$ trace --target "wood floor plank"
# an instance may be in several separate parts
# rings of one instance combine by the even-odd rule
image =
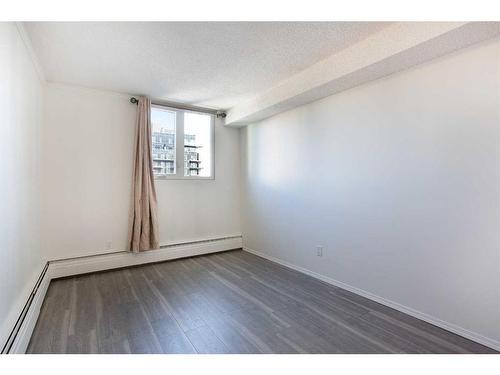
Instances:
[[[226,346],[217,336],[213,330],[209,326],[204,325],[193,329],[186,332],[189,339],[196,349],[197,353],[202,354],[229,354],[230,350]]]
[[[71,294],[75,281],[70,279],[64,279],[51,282],[41,309],[39,317],[29,346],[27,350],[28,353],[64,353],[66,350],[69,322],[69,316],[71,305]]]
[[[160,344],[163,353],[180,354],[187,354],[196,353],[195,349],[187,337],[177,323],[172,317],[168,316],[162,319],[154,321],[152,325],[153,330]]]
[[[257,336],[247,329],[236,320],[232,319],[230,315],[219,311],[210,301],[207,297],[200,293],[194,294],[189,297],[194,301],[194,305],[198,310],[202,312],[203,319],[206,323],[214,332],[226,346],[231,353],[271,353],[270,348]]]
[[[32,353],[496,353],[493,350],[378,303],[246,252],[239,250],[92,274],[52,281],[45,297],[27,352]]]

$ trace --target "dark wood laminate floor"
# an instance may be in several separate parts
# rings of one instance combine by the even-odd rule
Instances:
[[[472,353],[489,353],[494,351],[481,345],[359,296],[248,253],[240,250],[69,278],[52,281],[50,286],[28,349],[28,353]]]

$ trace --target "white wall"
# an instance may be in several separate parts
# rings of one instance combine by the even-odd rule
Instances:
[[[40,182],[42,177],[40,160],[41,152],[41,140],[43,87],[18,30],[14,23],[0,23],[0,286],[0,345],[3,346],[43,267],[40,240]]]
[[[242,223],[244,246],[355,287],[457,326],[500,343],[500,40],[498,38],[413,69],[292,110],[242,129]],[[315,245],[325,246],[324,257],[316,257]]]
[[[129,103],[129,96],[115,93],[59,84],[48,84],[46,95],[46,128],[44,132],[44,162],[46,166],[44,193],[44,226],[46,255],[49,260],[126,250],[131,186],[134,127],[137,107]],[[236,235],[240,235],[239,139],[237,130],[224,127],[216,120],[215,149],[215,180],[192,181],[180,180],[159,180],[156,185],[159,205],[160,241],[162,245],[166,244]]]

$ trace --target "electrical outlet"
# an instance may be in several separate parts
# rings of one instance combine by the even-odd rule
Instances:
[[[323,255],[323,246],[319,245],[317,247],[316,245],[317,255],[317,256],[322,257]]]

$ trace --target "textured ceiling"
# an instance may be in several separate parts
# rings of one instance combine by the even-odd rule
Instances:
[[[284,79],[388,26],[387,23],[350,22],[269,22],[265,23],[249,22],[242,23],[208,22],[193,23],[157,22],[140,23],[118,22],[67,23],[53,22],[26,22],[25,26],[46,77],[50,81],[69,83],[132,94],[147,94],[154,98],[224,109],[228,109],[269,89]]]
[[[412,67],[426,62],[452,52],[500,35],[500,22],[397,22],[355,44],[316,63],[247,101],[243,101],[230,109],[224,123],[229,126],[243,126],[249,123],[255,122],[293,108]]]

